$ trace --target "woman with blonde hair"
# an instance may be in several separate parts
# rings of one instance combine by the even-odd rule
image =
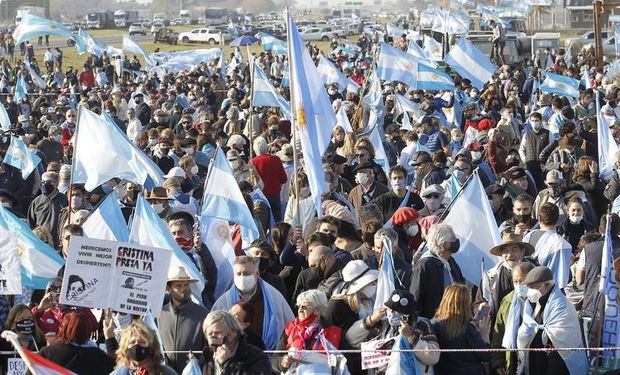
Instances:
[[[490,316],[480,311],[474,319],[472,312],[471,290],[463,284],[453,284],[445,290],[443,297],[432,321],[434,330],[441,349],[490,349],[490,344],[489,336],[491,327]],[[485,375],[484,362],[489,362],[491,358],[490,353],[484,352],[442,352],[439,361],[435,366],[435,375],[449,374],[454,375]]]
[[[142,321],[136,320],[123,330],[119,347],[117,351],[116,370],[109,375],[177,375],[174,370],[162,364],[163,354],[160,349],[160,345],[155,332]]]

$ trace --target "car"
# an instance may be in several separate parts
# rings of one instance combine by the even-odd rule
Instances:
[[[579,50],[582,46],[586,44],[595,43],[594,36],[595,36],[594,31],[589,31],[584,33],[584,34],[577,38],[570,38],[565,40],[565,46],[569,47],[572,46],[574,50]],[[614,35],[614,33],[610,31],[601,31],[601,39],[602,41],[606,40]]]
[[[328,41],[334,37],[334,33],[330,29],[326,28],[322,28],[309,26],[309,27],[304,28],[300,31],[300,35],[303,40],[310,41],[317,41],[319,40],[324,41]]]
[[[128,33],[130,36],[135,35],[141,35],[145,36],[146,34],[146,29],[143,24],[139,23],[135,23],[131,24],[128,30]]]
[[[151,34],[154,34],[162,28],[165,27],[164,23],[159,21],[153,23],[150,30]]]
[[[162,42],[163,43],[172,44],[176,45],[178,41],[178,33],[173,30],[174,29],[164,27],[159,30],[155,34],[154,39],[154,43]]]
[[[214,28],[198,28],[188,32],[183,32],[178,35],[178,40],[184,43],[199,43],[220,44],[228,42],[232,39],[231,35]]]

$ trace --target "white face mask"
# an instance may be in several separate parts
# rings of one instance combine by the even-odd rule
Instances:
[[[410,226],[407,230],[407,232],[408,236],[413,237],[417,235],[419,231],[419,228],[417,224]]]
[[[356,173],[355,178],[356,181],[360,184],[366,184],[369,178],[367,173]]]
[[[539,290],[535,289],[528,288],[527,292],[527,296],[528,300],[532,303],[538,303],[539,299],[542,297],[542,293]]]
[[[238,169],[240,167],[241,163],[241,161],[237,159],[238,160],[230,161],[231,168],[234,169]]]
[[[440,208],[441,203],[441,199],[433,198],[428,198],[426,199],[425,200],[425,204],[430,211],[435,211]]]
[[[151,206],[155,212],[155,213],[159,214],[164,211],[164,207],[162,203],[154,203],[156,204],[152,204],[152,206]]]
[[[305,198],[309,197],[311,192],[309,187],[303,187],[299,189],[299,195],[301,199],[305,199]]]
[[[480,160],[482,156],[482,153],[479,151],[473,151],[471,152],[472,158],[472,160]]]
[[[576,216],[571,215],[569,218],[570,223],[574,224],[578,224],[582,222],[583,218],[583,216]]]
[[[188,155],[193,155],[194,151],[194,149],[192,148],[182,148],[182,151],[186,153]]]
[[[250,275],[244,276],[246,275],[239,276],[235,275],[237,276],[234,276],[234,283],[237,288],[238,289],[242,292],[248,292],[252,290],[256,285],[256,279],[255,275]]]
[[[377,285],[373,285],[371,286],[367,286],[363,288],[360,292],[363,295],[368,299],[370,299],[374,298],[376,293]]]
[[[194,165],[191,169],[190,172],[192,175],[196,175],[199,171],[199,170],[198,166]]]

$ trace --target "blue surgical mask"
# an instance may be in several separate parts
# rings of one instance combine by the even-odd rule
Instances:
[[[56,134],[55,136],[55,140],[58,142],[61,142],[62,136],[60,134]]]
[[[528,289],[527,285],[523,284],[517,284],[515,285],[514,286],[515,294],[519,297],[525,298],[526,296],[527,298],[527,293]]]

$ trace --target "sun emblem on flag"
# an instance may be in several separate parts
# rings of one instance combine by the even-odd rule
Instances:
[[[558,82],[557,87],[561,89],[566,89],[566,85],[563,83],[559,83]]]
[[[410,62],[407,62],[404,64],[406,69],[409,70],[413,70],[414,68],[414,64]]]
[[[218,226],[216,232],[217,232],[217,236],[224,240],[228,239],[229,237],[229,226],[223,223],[222,224]]]
[[[297,120],[299,127],[305,127],[306,125],[306,118],[305,111],[303,105],[300,105],[297,110]]]
[[[439,80],[440,78],[437,74],[433,73],[431,73],[431,78],[434,80]]]
[[[18,242],[17,248],[18,256],[22,256],[24,252],[23,246],[22,246],[21,242]]]

